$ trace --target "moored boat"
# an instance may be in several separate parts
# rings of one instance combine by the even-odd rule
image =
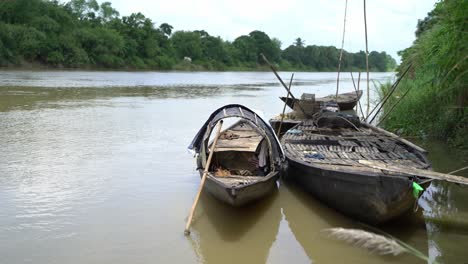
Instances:
[[[202,175],[206,165],[210,147],[210,135],[218,121],[229,118],[235,120],[234,124],[222,131],[214,150],[211,164],[208,169],[208,173],[204,188],[217,199],[233,206],[242,206],[266,196],[277,188],[276,182],[281,172],[284,156],[280,143],[271,127],[259,116],[253,111],[243,105],[232,104],[217,109],[208,119],[188,147],[196,153],[198,170]]]
[[[323,97],[313,99],[319,108],[321,104],[331,102],[337,102],[340,111],[352,110],[360,99],[364,91],[360,90],[356,92],[352,92],[342,93],[338,94],[338,98],[336,95],[330,95]],[[292,109],[294,109],[294,105],[299,102],[310,101],[306,94],[305,98],[304,96],[300,99],[295,100],[291,98],[287,97],[280,97],[280,99],[288,105]]]
[[[391,133],[360,121],[357,117],[343,113],[329,113],[319,113],[314,118],[302,122],[291,129],[283,136],[282,143],[288,163],[288,172],[286,178],[298,182],[300,186],[328,205],[347,215],[368,223],[377,224],[388,221],[408,211],[416,203],[418,191],[414,189],[420,186],[426,186],[431,180],[423,176],[411,175],[403,171],[399,172],[376,169],[376,167],[401,167],[427,170],[432,167],[427,159],[425,150]]]
[[[300,123],[304,120],[312,118],[313,115],[325,108],[331,107],[336,109],[336,111],[348,111],[353,109],[362,96],[362,90],[358,91],[338,94],[338,97],[331,95],[319,98],[315,98],[315,94],[303,94],[300,99],[294,99],[287,97],[281,97],[279,98],[294,111],[273,118],[269,120],[270,124],[277,133],[279,132],[279,136],[283,135],[287,130]]]

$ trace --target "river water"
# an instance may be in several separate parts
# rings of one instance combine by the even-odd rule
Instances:
[[[263,112],[267,119],[279,113],[284,105],[277,97],[286,95],[271,72],[236,73],[232,72],[126,72],[0,71],[0,263],[425,263],[411,254],[395,256],[380,256],[327,237],[321,230],[332,227],[363,228],[360,224],[327,207],[296,186],[280,184],[277,192],[266,199],[245,208],[234,209],[218,202],[207,194],[203,194],[195,215],[190,238],[183,236],[184,225],[200,181],[193,157],[185,150],[192,138],[213,110],[228,103],[239,103]],[[429,257],[442,263],[468,263],[468,208],[466,186],[434,182],[419,200],[419,211],[380,228],[386,232],[411,245]],[[298,96],[303,92],[327,95],[336,92],[336,73],[300,73],[295,74],[292,91]],[[428,149],[435,170],[445,172],[468,165],[468,158],[440,142],[421,142]],[[376,83],[394,79],[393,74],[372,72],[371,77]],[[342,73],[341,92],[353,91],[351,78]],[[290,73],[282,72],[283,79],[289,80]]]

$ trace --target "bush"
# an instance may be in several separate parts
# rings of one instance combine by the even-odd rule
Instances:
[[[401,82],[397,92],[391,101],[395,102],[396,96],[400,96],[409,89],[412,89],[384,122],[386,128],[396,130],[403,127],[406,134],[419,135],[423,134],[452,142],[460,147],[468,149],[468,139],[466,135],[468,124],[468,113],[467,109],[468,93],[466,86],[468,82],[467,67],[468,69],[467,50],[468,37],[466,33],[466,13],[468,13],[468,1],[444,1],[438,3],[435,8],[424,21],[432,21],[427,24],[418,23],[418,37],[411,47],[401,52],[402,58],[401,71],[411,65],[413,66],[405,80]],[[384,110],[388,111],[392,103],[388,103]]]

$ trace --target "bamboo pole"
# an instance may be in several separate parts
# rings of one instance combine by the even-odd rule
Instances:
[[[361,73],[359,70],[358,79],[358,83],[357,88],[359,92],[360,89],[360,83],[361,77]]]
[[[294,105],[297,101],[297,100],[294,96],[290,91],[284,82],[281,78],[276,71],[274,67],[262,53],[259,55],[261,55],[264,61],[268,64],[270,68],[273,72],[282,85],[283,86],[294,101],[295,102]],[[311,117],[310,115],[306,113],[301,104],[298,102],[298,104],[299,108],[303,114],[307,117]]]
[[[402,95],[404,96],[400,97],[398,101],[393,105],[391,107],[387,113],[381,118],[377,124],[377,126],[381,124],[388,116],[394,109],[404,98],[409,92],[413,86],[412,86]],[[372,120],[370,121],[372,122],[377,114],[376,112],[376,114]]]
[[[359,71],[358,78],[358,83],[357,88],[359,92],[360,89],[360,85],[361,75],[361,71]],[[361,120],[365,120],[364,112],[363,115],[361,118]],[[361,106],[361,110],[362,112],[365,110],[362,108],[362,104]]]
[[[289,98],[289,92],[286,97],[286,99],[281,116],[281,119],[277,133],[278,139],[280,136],[280,134],[282,126],[284,119],[285,110],[287,105],[287,102]],[[291,90],[292,83],[294,75],[294,73],[293,73],[290,80],[289,86],[289,90]]]
[[[199,188],[188,218],[184,232],[185,236],[190,234],[190,227],[193,216],[195,210],[202,191],[204,186],[204,185],[209,169],[212,158],[218,139],[220,135],[223,120],[220,120],[217,125],[217,131],[211,147],[209,155],[204,171]]]
[[[345,5],[345,10],[343,26],[342,43],[339,60],[338,71],[337,75],[337,79],[336,98],[336,102],[338,102],[339,84],[340,72],[341,68],[342,58],[344,46],[345,33],[346,23],[347,9],[347,5],[348,1],[346,0]]]
[[[461,168],[450,172],[446,174],[452,174],[458,172],[463,171],[468,169],[468,166]]]
[[[417,175],[420,176],[436,180],[441,180],[461,184],[468,185],[468,178],[460,176],[453,175],[426,170],[409,167],[397,166],[390,166],[382,162],[365,160],[359,160],[358,162],[361,164],[375,169],[382,170],[404,174],[411,176]]]
[[[368,54],[369,56],[368,47],[367,28],[366,8],[366,0],[362,0],[364,1],[364,16],[365,34],[366,53],[366,63],[367,81],[367,107],[366,116],[370,115],[369,114],[370,108],[370,99],[369,76],[369,69]]]
[[[373,121],[384,105],[391,96],[396,89],[403,77],[404,77],[411,67],[411,64],[403,73],[392,85],[388,93],[383,97],[381,101],[377,103],[372,111],[367,115],[366,120],[370,117],[375,110],[378,109],[376,113],[374,115],[372,119],[369,123],[370,123]]]
[[[353,86],[356,92],[357,97],[358,96],[359,90],[360,89],[356,87],[354,79],[352,72],[350,72],[353,84]],[[364,115],[360,101],[360,99],[359,97],[357,108],[359,108],[361,113],[362,117],[364,117]],[[359,80],[360,82],[360,71],[359,73]],[[359,87],[359,83],[358,82],[358,86]],[[357,110],[356,112],[358,112]]]

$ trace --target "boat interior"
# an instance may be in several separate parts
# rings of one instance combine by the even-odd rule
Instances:
[[[267,175],[272,172],[270,157],[269,145],[267,140],[258,129],[247,121],[241,119],[226,130],[222,131],[217,142],[215,150],[209,170],[211,175],[223,182],[231,185],[246,184],[253,181],[259,180],[259,178]]]
[[[377,131],[374,128],[367,125],[350,121],[346,126],[334,124],[329,122],[325,125],[317,125],[316,120],[308,120],[288,131],[283,137],[284,149],[288,156],[307,163],[350,166],[357,167],[363,166],[359,161],[365,160],[382,162],[391,166],[407,166],[420,169],[425,169],[430,168],[430,164],[420,152],[402,142],[394,137]]]

